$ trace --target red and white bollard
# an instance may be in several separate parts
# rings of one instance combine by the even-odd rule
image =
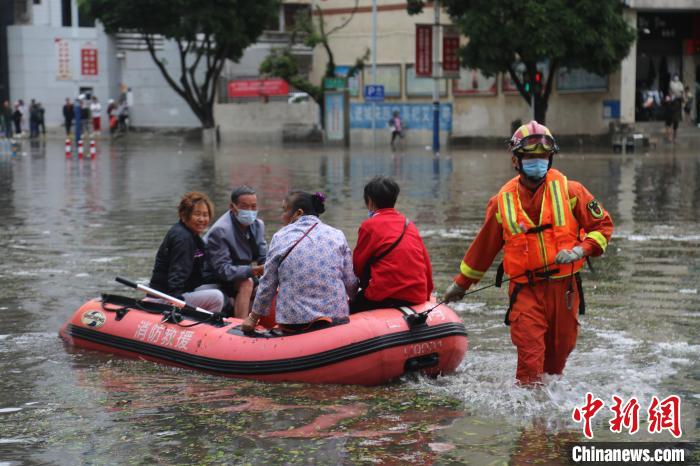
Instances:
[[[70,139],[68,137],[65,142],[65,157],[67,158],[71,158],[72,156],[72,144]]]
[[[96,156],[96,142],[95,140],[91,140],[90,143],[90,155],[91,159],[94,159]]]
[[[78,156],[81,160],[83,157],[83,141],[82,139],[78,141]]]

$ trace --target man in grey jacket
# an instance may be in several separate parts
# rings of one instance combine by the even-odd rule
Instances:
[[[219,284],[226,295],[233,298],[235,317],[243,319],[249,314],[258,277],[262,276],[267,253],[267,245],[264,235],[264,224],[257,216],[257,197],[254,189],[245,185],[233,189],[228,211],[217,220],[204,237],[206,244],[206,262],[204,270],[204,278],[206,282]]]

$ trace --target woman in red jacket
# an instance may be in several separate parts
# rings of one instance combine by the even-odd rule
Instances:
[[[429,255],[417,228],[403,215],[394,208],[400,189],[398,185],[393,179],[385,177],[376,177],[364,186],[364,199],[369,212],[369,219],[364,221],[359,228],[357,245],[353,253],[353,265],[355,273],[360,279],[362,289],[351,305],[351,312],[380,308],[416,305],[429,300],[433,289],[432,270]]]

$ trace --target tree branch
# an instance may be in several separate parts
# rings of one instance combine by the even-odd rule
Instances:
[[[187,94],[185,88],[180,88],[171,76],[163,64],[160,60],[156,55],[153,40],[149,34],[142,33],[147,45],[148,50],[154,62],[157,66],[168,83],[179,95],[185,99],[187,99]]]
[[[515,84],[520,94],[529,105],[530,103],[530,94],[526,91],[522,82],[516,74],[512,64],[508,64],[507,67],[511,79]]]
[[[543,97],[545,102],[548,102],[548,99],[551,93],[552,87],[553,87],[554,75],[559,67],[559,63],[557,59],[552,59],[550,63],[547,82],[546,84],[544,96]]]
[[[336,27],[332,29],[324,36],[327,37],[340,30],[347,26],[349,23],[353,18],[358,9],[359,1],[360,0],[355,0],[355,4],[352,11],[351,11],[350,15],[343,23]],[[323,21],[323,16],[321,15],[319,20]],[[317,5],[317,8],[320,12],[320,9]]]
[[[184,47],[181,39],[177,39],[176,42],[178,49],[180,57],[180,71],[181,69],[180,81],[182,85],[184,90],[188,96],[188,102],[191,106],[194,103],[193,92],[190,84],[187,79],[186,55],[186,51],[189,47],[189,40],[187,47]]]

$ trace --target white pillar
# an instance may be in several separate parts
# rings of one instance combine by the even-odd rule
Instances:
[[[79,20],[79,16],[78,5],[77,0],[71,0],[71,23],[72,33],[73,37],[78,37]]]
[[[635,36],[635,40],[631,46],[628,55],[621,63],[620,82],[620,122],[630,124],[635,122],[635,102],[636,80],[636,71],[637,43]],[[633,27],[636,34],[637,26],[637,10],[625,9],[624,16],[629,25]]]

